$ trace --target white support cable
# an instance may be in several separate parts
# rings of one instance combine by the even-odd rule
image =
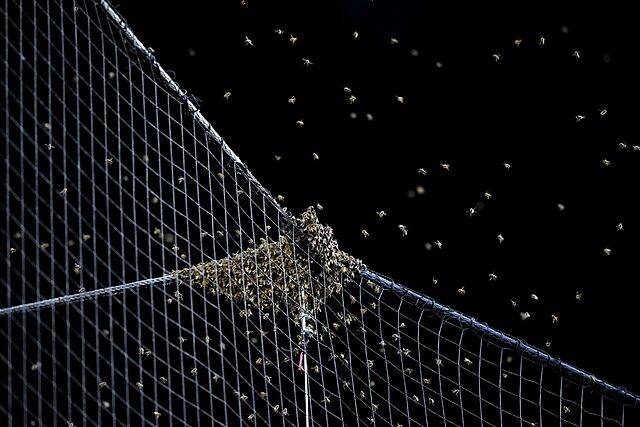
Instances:
[[[15,306],[0,309],[0,316],[11,315],[11,314],[27,312],[57,305],[80,301],[106,295],[112,295],[133,288],[141,287],[169,281],[175,280],[175,276],[171,275],[166,275],[160,277],[142,280],[94,290],[45,300],[22,304]]]

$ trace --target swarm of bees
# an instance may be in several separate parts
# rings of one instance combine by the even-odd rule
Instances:
[[[192,286],[207,288],[212,295],[220,295],[227,299],[237,301],[245,301],[249,309],[253,307],[264,311],[274,306],[281,308],[288,304],[288,312],[294,322],[298,323],[302,315],[316,313],[321,307],[312,303],[319,301],[334,293],[340,293],[344,280],[353,280],[366,266],[359,260],[340,250],[330,227],[321,224],[313,207],[309,207],[289,226],[284,229],[280,238],[276,241],[269,242],[262,238],[258,246],[229,256],[225,258],[202,263],[176,272],[176,278]],[[305,307],[304,314],[301,307]]]

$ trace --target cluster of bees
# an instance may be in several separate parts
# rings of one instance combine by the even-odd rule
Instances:
[[[292,225],[284,228],[278,240],[270,242],[264,239],[255,247],[228,256],[222,259],[201,263],[175,272],[178,279],[194,287],[207,288],[212,295],[219,295],[229,300],[246,303],[248,310],[255,308],[261,312],[275,307],[283,312],[286,305],[290,318],[297,324],[303,315],[312,315],[321,309],[321,302],[333,293],[341,293],[343,281],[354,279],[366,266],[359,260],[340,250],[330,227],[321,224],[313,207],[308,207],[298,218],[294,218]]]

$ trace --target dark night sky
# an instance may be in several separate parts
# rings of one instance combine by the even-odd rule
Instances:
[[[161,65],[174,72],[181,86],[200,99],[206,117],[268,190],[286,197],[284,204],[295,213],[312,204],[322,203],[321,219],[334,228],[342,248],[362,259],[372,269],[537,346],[551,340],[551,354],[640,393],[640,371],[636,368],[637,304],[640,216],[636,203],[640,171],[640,143],[637,127],[638,95],[637,36],[629,6],[619,7],[609,2],[592,6],[530,2],[471,6],[452,2],[376,0],[328,1],[239,1],[182,1],[169,8],[157,7],[157,2],[137,0],[117,7],[143,42],[154,49]],[[407,225],[409,234],[403,239],[397,225]],[[437,240],[443,243],[442,249],[424,246]],[[532,318],[521,322],[519,312],[528,311]],[[389,214],[381,220],[375,214],[382,209]],[[559,315],[559,323],[552,324],[551,314]],[[466,212],[473,207],[479,212],[471,217]],[[423,186],[424,194],[408,194]],[[495,282],[488,281],[492,271],[498,276]],[[244,45],[246,35],[254,46]]]

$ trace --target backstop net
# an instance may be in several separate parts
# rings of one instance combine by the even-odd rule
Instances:
[[[321,224],[312,208],[294,216],[276,202],[201,115],[191,97],[173,81],[106,0],[3,0],[0,5],[2,181],[2,265],[0,303],[0,413],[9,425],[385,425],[395,426],[426,425],[632,425],[639,398],[368,270],[363,263],[340,250],[329,227]]]

